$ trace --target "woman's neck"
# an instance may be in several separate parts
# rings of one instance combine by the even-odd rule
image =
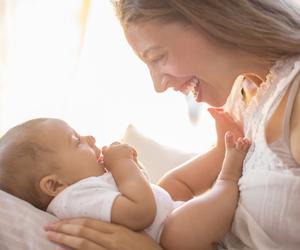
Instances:
[[[249,65],[245,67],[246,71],[244,71],[245,73],[243,74],[247,80],[251,81],[259,87],[261,84],[262,83],[266,81],[267,76],[269,73],[272,66],[273,65],[269,62],[251,62],[251,61],[247,64]]]

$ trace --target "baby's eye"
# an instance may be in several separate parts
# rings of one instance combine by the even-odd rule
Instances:
[[[75,142],[76,146],[79,146],[81,144],[81,140],[80,137],[75,137]]]

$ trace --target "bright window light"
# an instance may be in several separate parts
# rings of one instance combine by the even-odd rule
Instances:
[[[10,28],[5,34],[5,39],[10,42],[6,49],[8,60],[0,72],[5,72],[5,77],[2,76],[1,94],[0,131],[2,135],[8,128],[29,119],[39,117],[55,117],[64,119],[81,134],[93,134],[97,139],[97,144],[101,146],[120,139],[126,128],[129,124],[133,124],[139,131],[161,143],[187,151],[202,152],[211,146],[215,139],[214,124],[206,110],[206,106],[197,106],[200,110],[200,118],[196,125],[190,122],[188,114],[186,97],[177,93],[170,91],[160,94],[155,93],[146,66],[136,57],[127,43],[117,19],[114,14],[110,1],[89,0],[89,10],[83,40],[79,20],[83,0],[15,0],[13,5],[7,5],[5,25]]]

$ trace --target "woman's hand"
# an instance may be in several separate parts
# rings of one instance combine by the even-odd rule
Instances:
[[[242,128],[231,116],[228,112],[226,112],[221,108],[209,108],[208,110],[209,112],[215,120],[216,129],[217,135],[217,146],[219,146],[224,147],[225,145],[224,136],[227,131],[231,131],[234,135],[235,136],[234,140],[235,140],[240,137],[244,137],[243,129]]]
[[[78,219],[73,219],[65,220],[49,224],[45,228],[49,240],[67,247],[66,249],[87,250],[142,250],[140,249],[149,250],[162,250],[162,248],[148,236],[146,234],[134,232],[124,227],[94,219],[80,218]]]

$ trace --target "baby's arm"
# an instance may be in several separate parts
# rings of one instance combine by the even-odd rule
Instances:
[[[142,230],[148,226],[153,222],[156,212],[156,206],[154,196],[150,185],[141,171],[136,161],[136,151],[132,148],[125,144],[113,143],[109,148],[103,148],[103,158],[105,167],[111,172],[121,194],[116,199],[113,204],[111,218],[112,222],[125,226],[133,230]]]
[[[214,109],[212,108],[208,110],[216,121],[217,141],[216,145],[206,153],[196,157],[188,162],[181,165],[169,172],[160,180],[158,184],[167,191],[168,191],[174,200],[182,200],[186,201],[204,192],[208,189],[211,188],[221,169],[225,153],[224,136],[227,131],[232,131],[236,137],[242,137],[243,135],[242,129],[233,119],[229,114],[220,109]]]
[[[215,243],[223,239],[225,234],[230,228],[232,219],[237,205],[238,197],[238,179],[241,177],[243,161],[250,145],[247,139],[240,138],[235,141],[234,136],[230,133],[226,133],[226,153],[222,168],[215,184],[212,189],[201,195],[189,201],[177,209],[168,217],[162,234],[161,241],[162,246],[167,250],[183,250],[187,249],[191,250],[195,249],[199,250],[203,249],[206,250],[215,248]]]

